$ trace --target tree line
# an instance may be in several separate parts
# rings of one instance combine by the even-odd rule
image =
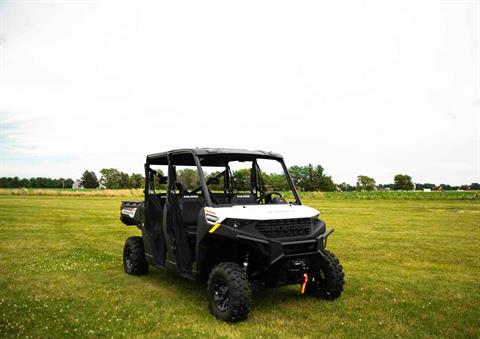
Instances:
[[[85,170],[80,181],[84,188],[97,188],[102,187],[110,189],[119,189],[142,188],[145,184],[145,178],[143,175],[136,173],[129,174],[114,168],[100,169],[101,176],[99,180],[93,171]],[[310,164],[306,166],[293,166],[288,169],[295,184],[300,191],[336,191],[337,187],[330,176],[326,175],[322,166],[318,165],[314,166]],[[283,191],[288,190],[288,183],[282,174],[272,173],[262,173],[262,178],[265,185],[270,190]],[[233,172],[233,180],[237,189],[241,191],[248,191],[250,188],[250,169],[247,168],[238,170]],[[196,170],[187,168],[177,171],[177,180],[187,187],[191,188],[198,185],[198,174]],[[221,185],[213,185],[214,189],[223,190],[223,184]],[[209,176],[217,176],[219,172],[209,173]],[[156,170],[160,175],[164,175],[161,170]]]
[[[140,188],[144,187],[145,183],[145,179],[142,174],[134,173],[130,174],[126,173],[114,168],[105,168],[100,170],[101,177],[98,179],[94,171],[85,170],[80,180],[82,187],[87,188],[97,188],[120,189]]]
[[[444,184],[437,185],[430,183],[414,183],[410,175],[403,174],[398,174],[394,176],[394,182],[390,184],[377,184],[374,178],[363,175],[357,176],[357,181],[355,187],[345,183],[337,185],[341,191],[357,191],[390,190],[401,191],[422,190],[426,189],[433,190],[480,190],[480,183],[474,183],[455,186]]]
[[[70,178],[56,178],[38,177],[32,178],[6,177],[0,177],[0,188],[72,188],[74,180]]]
[[[377,184],[374,178],[364,175],[358,175],[356,185],[345,183],[336,184],[330,176],[326,174],[322,165],[309,165],[303,166],[290,166],[289,171],[293,181],[299,191],[362,191],[385,190],[400,190],[404,191],[429,189],[434,190],[480,190],[480,183],[473,183],[469,185],[453,186],[446,184],[437,185],[429,183],[414,183],[410,175],[399,174],[394,177],[393,184]],[[86,170],[83,173],[79,182],[82,187],[87,188],[127,189],[136,188],[143,188],[145,184],[145,178],[142,174],[136,173],[129,174],[114,168],[105,168],[100,170],[101,177],[99,179],[94,171]],[[60,178],[56,179],[40,177],[27,179],[15,177],[0,177],[0,188],[71,188],[75,181],[70,178]],[[288,183],[282,174],[272,173],[262,173],[262,179],[267,189],[271,191],[284,191],[289,189]],[[241,191],[248,191],[250,187],[250,169],[242,169],[233,172],[233,180],[237,189]],[[198,174],[196,170],[188,169],[178,170],[177,179],[188,187],[195,187],[198,183]],[[213,189],[223,190],[223,184],[213,185]],[[215,171],[208,176],[214,176],[220,173]],[[164,174],[159,170],[159,174]]]

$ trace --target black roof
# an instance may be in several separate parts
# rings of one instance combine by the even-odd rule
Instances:
[[[277,153],[258,150],[232,149],[225,148],[194,148],[190,149],[179,149],[147,155],[147,163],[151,164],[166,165],[168,155],[178,155],[176,163],[179,165],[193,165],[191,154],[195,154],[201,159],[202,165],[211,166],[221,166],[225,164],[225,161],[234,160],[241,160],[245,161],[252,160],[256,158],[279,159],[284,159],[281,155]],[[181,156],[185,154],[185,158]]]

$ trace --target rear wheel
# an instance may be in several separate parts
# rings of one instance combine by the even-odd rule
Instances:
[[[342,294],[344,285],[344,275],[342,266],[334,254],[328,251],[324,251],[324,259],[318,270],[312,273],[306,288],[306,293],[314,296],[328,300],[333,300],[338,298]]]
[[[146,261],[145,257],[143,241],[142,237],[135,236],[127,239],[125,243],[123,254],[123,260],[124,268],[125,272],[131,275],[144,275],[148,273],[148,264]]]
[[[210,310],[218,319],[229,322],[238,322],[246,319],[250,310],[251,302],[251,290],[249,281],[244,271],[235,263],[228,262],[219,264],[213,268],[209,276],[207,288],[207,296]]]

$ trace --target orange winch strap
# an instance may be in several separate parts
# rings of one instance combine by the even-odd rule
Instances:
[[[304,276],[304,280],[301,287],[301,294],[304,294],[305,292],[306,285],[308,281],[308,277],[307,273],[304,273],[303,278]]]

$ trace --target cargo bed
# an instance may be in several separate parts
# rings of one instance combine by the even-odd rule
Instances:
[[[141,227],[144,221],[143,218],[144,201],[122,201],[121,205],[120,214],[120,218],[122,222],[126,225],[135,225]]]

